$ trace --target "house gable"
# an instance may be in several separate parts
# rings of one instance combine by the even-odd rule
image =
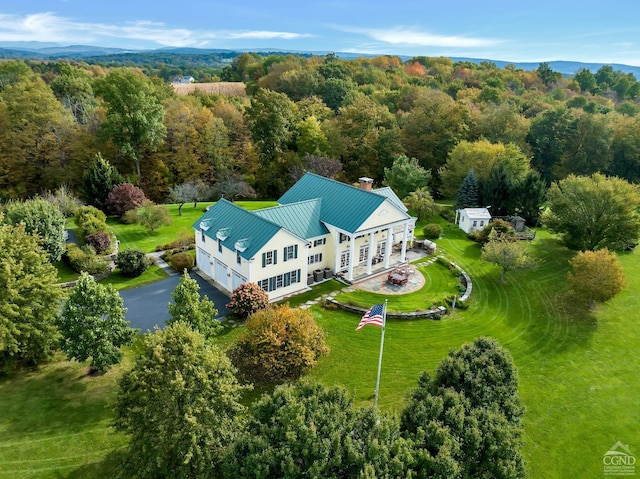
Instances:
[[[390,208],[398,210],[397,206],[393,206],[384,194],[368,191],[311,173],[307,173],[277,201],[282,205],[290,204],[315,199],[321,199],[320,220],[326,224],[334,226],[340,230],[349,233],[354,233],[361,229],[363,225],[378,209],[386,201]],[[405,220],[410,217],[403,211]]]

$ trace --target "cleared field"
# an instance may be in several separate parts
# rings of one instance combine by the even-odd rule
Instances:
[[[174,84],[173,85],[174,90],[177,95],[187,95],[196,91],[209,94],[218,94],[226,96],[247,97],[244,83],[240,82],[213,82],[209,83]]]

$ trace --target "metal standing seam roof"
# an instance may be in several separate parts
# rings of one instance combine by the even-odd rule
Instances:
[[[487,219],[491,219],[491,215],[487,208],[466,208],[461,211],[467,212],[466,213],[469,218]]]
[[[309,239],[324,235],[330,232],[320,220],[321,204],[323,200],[319,199],[310,200],[267,208],[254,211],[254,214],[266,219],[283,227],[301,238]]]
[[[391,188],[387,186],[388,187],[384,187],[372,190],[374,194],[375,193],[381,195],[385,197],[399,209],[404,212],[409,211],[396,194]]]
[[[228,249],[234,250],[237,241],[247,248],[240,252],[240,256],[248,260],[254,257],[257,252],[282,229],[282,227],[266,219],[244,209],[222,198],[214,205],[192,226],[200,231],[200,224],[204,223],[209,228],[203,233],[208,237],[217,241],[216,233],[221,230],[225,230],[226,237],[221,243]]]
[[[374,212],[387,199],[384,195],[368,191],[311,173],[307,173],[277,201],[282,205],[296,203],[313,199],[321,199],[320,221],[332,225],[349,233],[354,233]]]

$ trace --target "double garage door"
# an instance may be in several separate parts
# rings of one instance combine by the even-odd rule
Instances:
[[[211,259],[210,254],[199,248],[197,250],[197,265],[202,272],[214,280],[226,289],[232,291],[240,285],[247,282],[247,279],[233,270],[229,275],[229,267],[222,262],[216,259]],[[229,278],[231,278],[231,288],[229,288]]]

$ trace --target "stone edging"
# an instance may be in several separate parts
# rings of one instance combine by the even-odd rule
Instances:
[[[457,269],[463,277],[465,281],[465,291],[463,295],[457,301],[464,302],[469,299],[473,288],[472,282],[470,276],[458,265],[450,261],[450,265]]]
[[[415,319],[426,318],[439,320],[446,314],[447,310],[444,306],[439,306],[439,307],[431,310],[427,310],[404,313],[394,312],[388,312],[386,317],[396,319]],[[343,310],[361,315],[367,312],[367,309],[341,303],[336,300],[332,297],[329,297],[325,300]]]

